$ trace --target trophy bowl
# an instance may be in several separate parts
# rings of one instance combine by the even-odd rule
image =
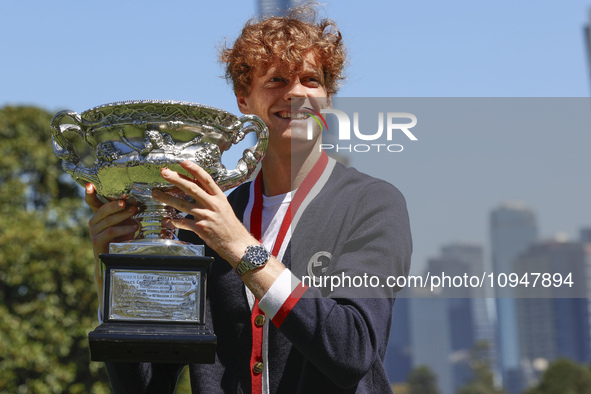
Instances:
[[[168,247],[174,243],[174,230],[162,227],[162,219],[178,216],[174,209],[153,199],[150,192],[155,188],[172,193],[189,201],[191,199],[161,177],[160,170],[165,167],[177,172],[187,174],[180,164],[183,160],[192,160],[208,172],[223,191],[228,190],[248,180],[263,157],[267,146],[268,129],[258,116],[246,115],[239,118],[223,110],[199,104],[175,101],[141,100],[110,103],[92,108],[79,114],[69,110],[60,111],[52,118],[51,127],[54,153],[61,159],[63,168],[78,183],[83,186],[90,182],[96,187],[97,194],[106,201],[123,199],[129,204],[138,206],[138,213],[134,218],[140,221],[141,229],[135,240],[126,246],[111,244],[111,253],[141,253],[141,245],[148,244],[152,254],[157,252],[153,247],[159,243]],[[252,132],[256,133],[257,140],[254,146],[245,150],[234,169],[227,169],[221,162],[222,154]],[[72,138],[80,138],[90,146],[95,155],[93,166],[85,166],[72,142]],[[180,247],[180,255],[185,254]]]

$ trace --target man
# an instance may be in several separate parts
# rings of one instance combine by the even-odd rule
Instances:
[[[275,17],[247,24],[233,46],[222,51],[221,60],[227,64],[227,77],[232,81],[240,112],[261,116],[269,129],[269,141],[261,172],[254,182],[242,185],[227,198],[204,170],[188,160],[182,164],[191,178],[163,168],[162,176],[195,199],[192,204],[159,191],[152,193],[155,198],[189,215],[186,219],[171,220],[169,224],[180,229],[180,239],[206,244],[206,254],[216,256],[208,284],[207,324],[218,337],[216,364],[190,365],[193,392],[379,393],[391,390],[383,365],[389,333],[394,296],[391,288],[380,298],[366,298],[345,288],[322,289],[300,282],[302,276],[385,274],[407,275],[412,247],[405,201],[399,191],[391,185],[346,168],[328,157],[320,150],[321,136],[317,129],[309,140],[302,108],[328,106],[342,74],[345,57],[340,33],[332,21],[306,21],[300,9],[286,17]],[[87,186],[87,201],[96,213],[89,223],[96,261],[95,277],[100,299],[102,286],[98,255],[107,252],[109,243],[132,238],[138,225],[130,219],[136,209],[119,200],[102,205],[97,198],[93,186]],[[107,368],[115,392],[172,392],[182,365],[108,363]]]

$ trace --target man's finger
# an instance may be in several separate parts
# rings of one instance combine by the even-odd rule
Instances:
[[[134,215],[137,209],[133,206],[127,206],[127,210],[125,211],[126,205],[125,201],[121,200],[117,200],[101,205],[99,209],[96,211],[94,216],[90,219],[89,224],[91,227],[94,226],[100,222],[108,219],[107,223],[107,227],[118,223],[123,220],[122,217],[128,218]],[[117,215],[115,218],[109,218],[115,215]]]
[[[223,193],[213,179],[209,173],[208,173],[201,167],[195,163],[189,160],[186,160],[181,163],[182,167],[194,176],[195,180],[208,194],[213,195]]]
[[[85,201],[89,207],[93,210],[91,211],[95,212],[104,204],[98,197],[95,186],[91,183],[87,183],[85,189]]]
[[[195,180],[190,180],[186,177],[178,173],[167,168],[162,168],[161,173],[162,177],[172,184],[176,186],[190,196],[194,198],[197,204],[201,205],[201,201],[202,202],[206,201],[210,194],[205,190],[201,187],[199,183],[194,181]]]

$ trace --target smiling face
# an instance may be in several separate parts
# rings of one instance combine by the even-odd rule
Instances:
[[[296,103],[297,108],[310,107],[318,110],[326,105],[327,100],[323,99],[329,96],[324,84],[322,70],[317,64],[312,53],[308,53],[301,68],[289,71],[283,70],[278,63],[272,64],[266,71],[255,74],[251,81],[249,94],[245,96],[237,96],[237,101],[240,111],[245,114],[253,114],[261,117],[269,129],[269,150],[282,152],[291,151],[293,141],[304,142],[311,147],[319,142],[319,133],[315,133],[313,140],[307,141],[306,136],[308,111],[298,112],[293,109],[291,104]]]

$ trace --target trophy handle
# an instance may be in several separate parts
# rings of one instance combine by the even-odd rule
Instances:
[[[229,170],[224,167],[218,173],[215,180],[218,185],[224,191],[235,187],[248,180],[265,154],[268,142],[268,129],[262,119],[255,115],[244,115],[230,128],[235,131],[232,143],[236,144],[246,137],[246,135],[252,132],[256,132],[257,142],[253,147],[244,150],[242,157],[238,162],[235,169]]]
[[[77,132],[83,139],[82,120],[79,114],[73,111],[65,110],[57,113],[53,118],[51,122],[51,128],[53,147],[54,152],[57,157],[62,160],[62,166],[65,171],[70,174],[75,181],[83,187],[90,182],[97,186],[100,190],[100,182],[95,170],[83,166],[80,161],[80,158],[73,145],[63,134],[65,131],[72,131]],[[64,118],[64,121],[71,120],[75,124],[67,123],[61,124]]]

